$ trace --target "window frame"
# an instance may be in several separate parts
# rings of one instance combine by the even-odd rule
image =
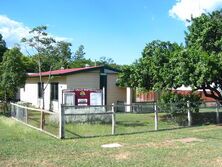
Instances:
[[[57,82],[51,82],[50,85],[50,95],[51,101],[58,101],[59,95],[59,83]]]
[[[37,85],[38,89],[38,97],[39,99],[43,98],[43,92],[42,91],[44,87],[44,82],[40,83],[42,82],[39,82],[37,83],[38,87]]]

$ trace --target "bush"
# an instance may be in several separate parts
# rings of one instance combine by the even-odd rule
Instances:
[[[187,120],[187,101],[190,101],[190,108],[191,112],[199,113],[199,106],[201,105],[202,101],[200,96],[194,93],[186,94],[187,95],[180,94],[170,91],[166,91],[161,94],[159,102],[160,111],[169,113],[169,117],[168,118],[172,120],[173,118],[173,120],[181,125],[184,125]]]

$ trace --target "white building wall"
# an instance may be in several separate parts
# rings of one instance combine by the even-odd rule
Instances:
[[[32,103],[35,106],[39,108],[42,108],[43,104],[43,102],[42,98],[38,98],[38,86],[39,78],[28,78],[26,82],[25,87],[20,89],[20,97],[21,101]],[[50,102],[50,93],[51,86],[49,82],[48,86],[47,83],[47,78],[43,78],[42,80],[44,83],[44,87],[47,85],[47,87],[46,87],[44,95],[45,99],[45,110],[49,110],[51,109],[54,111],[59,111],[62,103],[62,90],[67,89],[66,80],[66,78],[64,77],[54,77],[50,82],[57,82],[59,83],[58,88],[59,93],[58,98],[58,100]]]
[[[28,78],[26,81],[26,83],[24,87],[25,88],[20,88],[20,100],[24,102],[28,102],[34,104],[32,105],[38,106],[38,98],[37,100],[38,94],[38,84],[37,86],[38,80],[35,78]]]

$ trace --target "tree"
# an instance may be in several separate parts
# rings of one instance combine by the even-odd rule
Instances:
[[[114,64],[114,60],[112,58],[108,58],[104,56],[102,57],[100,57],[99,62],[101,64],[105,65]]]
[[[119,69],[121,69],[121,65],[116,64],[112,58],[110,58],[103,56],[102,58],[101,56],[97,62],[96,60],[96,64],[99,65],[107,65],[113,68],[121,70]]]
[[[84,55],[86,54],[84,51],[84,46],[82,45],[80,45],[76,51],[74,55],[74,60],[79,60],[84,59]]]
[[[2,62],[2,60],[3,56],[7,49],[6,44],[6,43],[3,39],[3,37],[0,33],[0,62]]]
[[[71,68],[82,68],[86,66],[86,65],[93,66],[95,65],[95,61],[94,63],[91,59],[82,58],[84,59],[78,59],[71,62],[70,65]]]
[[[213,98],[220,101],[222,104],[222,10],[206,14],[202,14],[200,17],[192,18],[191,23],[185,35],[186,44],[185,48],[174,43],[158,41],[154,41],[146,45],[141,58],[135,63],[126,69],[125,73],[120,74],[119,82],[122,83],[126,82],[130,86],[150,90],[159,90],[177,88],[183,85],[192,87],[193,91],[199,89],[203,90],[205,96]]]
[[[147,44],[142,53],[142,58],[141,58],[130,66],[126,66],[122,68],[122,72],[119,76],[119,84],[123,86],[124,86],[124,84],[130,87],[142,89],[140,90],[153,90],[157,91],[162,89],[166,89],[174,87],[176,87],[179,85],[175,85],[175,71],[174,71],[176,64],[174,63],[177,55],[177,53],[181,51],[182,47],[175,43],[165,42],[157,40],[156,40]]]
[[[37,61],[38,67],[39,77],[41,85],[43,85],[42,77],[43,65],[48,65],[49,71],[51,71],[54,64],[50,62],[53,61],[54,61],[55,52],[54,51],[54,45],[56,42],[54,38],[48,36],[48,33],[46,32],[47,28],[46,26],[40,26],[32,29],[30,32],[31,37],[29,38],[23,38],[21,41],[26,44],[30,47],[34,49],[34,52],[36,52],[35,59]],[[42,92],[42,96],[43,104],[42,109],[46,108],[45,107],[45,100],[44,95],[45,89],[46,89],[51,78],[51,75],[49,75],[46,86],[43,86],[41,92]],[[31,53],[30,56],[32,56]]]
[[[55,56],[56,54],[54,61],[54,67],[53,67],[54,69],[67,68],[69,67],[69,64],[71,60],[71,57],[72,53],[70,48],[72,45],[71,43],[63,41],[58,41],[60,42],[57,42],[55,49]]]
[[[9,50],[8,50],[4,53],[3,60],[0,67],[0,84],[1,92],[3,92],[4,99],[7,104],[8,99],[13,99],[15,94],[18,90],[18,88],[24,85],[25,84],[26,76],[25,65],[23,64],[22,57],[23,56],[19,49],[17,48],[13,48]]]
[[[206,14],[202,14],[200,17],[191,19],[191,24],[188,28],[185,39],[186,41],[186,50],[180,54],[181,60],[179,64],[181,77],[178,78],[178,80],[186,85],[190,85],[194,89],[202,89],[205,95],[205,96],[213,98],[220,101],[222,104],[222,96],[221,92],[222,88],[222,10],[216,11]]]
[[[38,72],[38,64],[37,66],[35,59],[34,61],[33,57],[23,55],[21,59],[22,59],[24,66],[25,64],[25,69],[27,73],[33,73]]]

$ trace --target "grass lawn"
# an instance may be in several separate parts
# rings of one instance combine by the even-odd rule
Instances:
[[[197,167],[217,167],[222,166],[222,127],[214,125],[203,126],[188,128],[155,132],[150,132],[130,135],[108,136],[104,137],[86,138],[71,139],[59,140],[32,129],[9,118],[0,115],[0,166],[16,166],[20,167],[29,166],[94,166],[139,166],[172,167],[176,166]],[[121,143],[123,146],[119,148],[101,148],[101,145],[109,143]]]

